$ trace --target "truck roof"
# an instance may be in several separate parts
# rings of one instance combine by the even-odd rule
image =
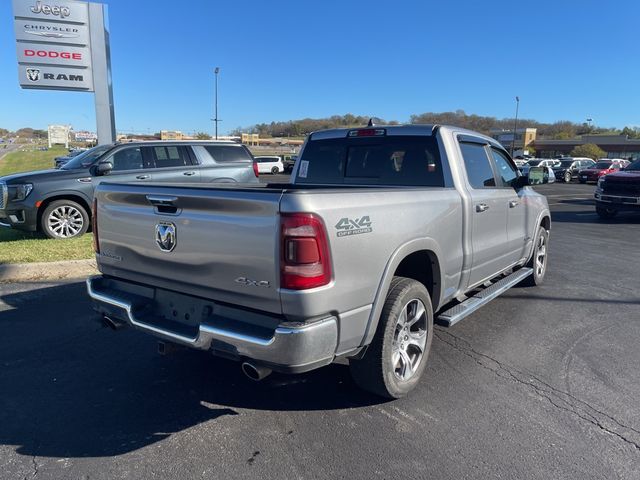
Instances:
[[[451,125],[425,124],[405,124],[401,125],[378,125],[348,128],[331,129],[312,132],[309,137],[310,140],[317,140],[337,138],[344,138],[352,131],[356,130],[379,129],[386,129],[386,136],[398,135],[399,136],[413,135],[420,136],[432,136],[439,129],[450,131],[460,134],[479,137],[485,140],[489,143],[502,149],[505,149],[498,141],[492,138],[474,131]]]

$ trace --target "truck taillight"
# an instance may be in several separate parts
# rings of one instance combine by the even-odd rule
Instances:
[[[95,253],[100,253],[100,250],[98,234],[97,200],[95,197],[92,204],[91,221],[93,236],[93,247]]]
[[[259,173],[258,164],[256,161],[253,161],[253,169],[255,177],[257,178],[259,177]]]
[[[296,290],[310,289],[328,284],[331,280],[331,263],[325,227],[321,219],[315,215],[310,213],[281,214],[281,257],[280,261],[281,269],[281,288]]]

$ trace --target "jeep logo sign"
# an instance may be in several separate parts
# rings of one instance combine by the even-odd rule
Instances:
[[[41,13],[45,15],[49,15],[58,16],[62,19],[70,16],[71,12],[70,7],[52,6],[44,4],[38,0],[35,6],[31,7],[31,12],[37,14]]]
[[[88,24],[88,7],[86,2],[65,0],[14,0],[13,5],[14,15],[16,18],[45,21],[52,21],[82,24]]]

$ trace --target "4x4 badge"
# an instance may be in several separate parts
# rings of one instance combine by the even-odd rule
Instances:
[[[337,236],[340,237],[361,234],[372,232],[372,223],[369,216],[363,216],[363,217],[352,219],[345,217],[339,220],[335,227],[337,231]]]

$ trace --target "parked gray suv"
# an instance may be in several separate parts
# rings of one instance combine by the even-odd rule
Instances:
[[[0,225],[27,231],[40,231],[50,238],[72,238],[84,234],[90,227],[90,207],[96,186],[104,181],[131,182],[164,182],[194,184],[211,183],[258,183],[257,169],[251,153],[245,146],[231,142],[148,142],[120,143],[98,146],[75,157],[59,169],[35,171],[0,177]]]

